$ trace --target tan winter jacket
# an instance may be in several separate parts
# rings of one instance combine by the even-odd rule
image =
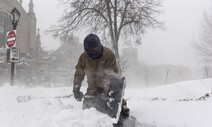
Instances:
[[[118,69],[114,53],[109,49],[110,48],[105,47],[103,49],[103,54],[101,58],[97,60],[91,60],[85,52],[81,54],[81,55],[76,66],[76,69],[74,77],[74,82],[73,91],[77,91],[80,90],[81,84],[83,80],[85,75],[87,76],[87,81],[88,85],[87,90],[87,95],[93,95],[95,91],[98,87],[100,87],[104,88],[105,92],[105,94],[107,94],[109,87],[110,78],[114,76],[118,77]]]

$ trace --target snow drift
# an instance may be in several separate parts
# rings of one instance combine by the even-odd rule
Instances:
[[[100,113],[93,108],[88,110],[81,110],[82,103],[74,100],[73,96],[66,96],[72,94],[72,87],[56,87],[54,88],[36,87],[31,88],[14,86],[9,86],[9,84],[4,84],[0,89],[0,126],[3,127],[112,127],[112,120],[107,115]],[[130,88],[130,84],[126,84],[128,85],[125,92],[125,97],[128,101],[128,106],[131,111],[131,115],[136,117],[138,121],[138,126],[147,127],[212,127],[211,117],[212,119],[212,79],[206,79],[204,80],[199,80],[183,82],[151,88]]]

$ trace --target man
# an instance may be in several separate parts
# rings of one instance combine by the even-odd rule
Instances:
[[[102,112],[106,112],[104,110],[106,105],[107,105],[105,100],[106,100],[108,96],[108,92],[111,78],[119,78],[119,73],[114,53],[109,48],[105,47],[102,45],[98,36],[93,34],[89,34],[84,40],[84,51],[79,58],[78,62],[76,66],[76,69],[74,77],[74,81],[73,90],[74,96],[77,101],[82,101],[83,96],[84,97],[83,104],[83,109],[94,107],[98,110]],[[80,90],[82,82],[86,74],[87,78],[87,81],[88,85],[87,90],[85,96],[83,94]],[[94,103],[96,103],[94,99],[91,99],[97,97],[102,98],[99,100],[101,104],[100,105],[102,106],[96,107],[95,107]]]

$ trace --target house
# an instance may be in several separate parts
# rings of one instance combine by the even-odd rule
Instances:
[[[56,85],[68,85],[72,84],[75,70],[75,67],[77,63],[78,59],[80,55],[83,51],[83,46],[80,42],[79,44],[79,40],[77,37],[73,37],[63,41],[62,45],[52,53],[49,56],[52,62],[51,63],[51,68],[52,68],[50,72],[51,76],[52,77],[50,82],[55,84]]]

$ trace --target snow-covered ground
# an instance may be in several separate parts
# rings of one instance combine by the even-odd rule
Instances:
[[[71,94],[72,88],[70,87],[51,88],[39,87],[30,88],[14,86],[9,86],[9,84],[4,84],[0,89],[0,127],[112,127],[112,120],[106,115],[98,112],[94,109],[84,110],[81,109],[82,103],[74,100],[73,96],[68,98],[67,95]],[[125,97],[128,101],[128,106],[131,111],[131,115],[136,117],[140,127],[212,127],[212,120],[211,122],[212,115],[212,79],[208,79],[204,80],[200,80],[183,82],[151,88],[131,88],[129,83],[125,92]]]

